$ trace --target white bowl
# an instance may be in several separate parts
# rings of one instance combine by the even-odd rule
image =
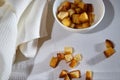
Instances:
[[[64,0],[55,0],[53,7],[53,14],[58,23],[65,29],[72,32],[86,32],[94,28],[100,23],[104,16],[105,12],[105,8],[103,0],[83,0],[83,2],[87,3],[91,3],[93,5],[94,9],[95,19],[93,25],[90,26],[90,27],[82,29],[75,29],[64,26],[58,19],[56,15],[57,14],[57,10],[60,5],[63,1],[66,1]],[[69,0],[68,1],[72,2],[75,0]]]

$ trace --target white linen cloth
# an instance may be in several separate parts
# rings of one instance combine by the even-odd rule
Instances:
[[[1,6],[0,7],[0,68],[0,80],[8,80],[10,75],[12,66],[14,59],[14,58],[16,51],[17,48],[20,48],[21,52],[27,57],[34,57],[37,51],[37,39],[39,38],[47,35],[46,28],[45,29],[46,25],[45,23],[46,19],[45,16],[42,15],[46,15],[42,12],[44,12],[44,8],[47,2],[47,0],[5,0],[5,4]]]
[[[9,80],[27,80],[28,77],[33,67],[34,61],[34,59],[31,59],[17,63],[13,65],[12,72],[10,77]]]

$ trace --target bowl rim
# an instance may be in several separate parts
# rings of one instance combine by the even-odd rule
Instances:
[[[56,8],[54,8],[55,6],[56,1],[57,1],[59,0],[55,0],[53,4],[53,8],[52,11],[53,9],[53,14],[55,19],[60,25],[62,27],[68,31],[75,32],[81,32],[88,31],[96,27],[102,20],[105,14],[105,6],[103,0],[98,0],[101,1],[101,4],[103,8],[101,16],[99,20],[94,24],[87,28],[80,29],[76,29],[68,27],[62,24],[58,19],[56,15],[56,13],[54,9]],[[56,9],[56,11],[57,11],[57,10]]]

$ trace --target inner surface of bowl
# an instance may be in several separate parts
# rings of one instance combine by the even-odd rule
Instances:
[[[95,18],[94,22],[90,27],[81,29],[75,29],[64,26],[58,19],[56,15],[57,14],[57,10],[61,3],[65,1],[66,0],[55,0],[53,7],[53,14],[58,23],[65,29],[69,31],[76,32],[85,32],[90,30],[97,26],[101,21],[103,19],[105,11],[105,7],[103,1],[101,0],[83,0],[83,2],[87,3],[91,3],[93,5],[94,9]],[[75,0],[69,0],[68,1],[72,2]]]

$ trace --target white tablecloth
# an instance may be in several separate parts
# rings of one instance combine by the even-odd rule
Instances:
[[[119,5],[120,1],[116,0],[104,0],[105,5],[106,9],[105,15],[102,21],[96,28],[91,31],[87,33],[82,34],[78,33],[72,33],[67,31],[60,27],[60,25],[55,21],[54,20],[52,13],[52,1],[49,5],[48,13],[49,17],[47,19],[48,23],[47,24],[48,33],[49,35],[47,37],[43,38],[39,41],[40,45],[37,56],[36,55],[35,59],[31,59],[27,61],[19,63],[14,65],[12,74],[10,80],[13,80],[14,74],[20,74],[22,75],[15,79],[18,80],[59,80],[58,76],[60,71],[63,69],[67,69],[69,68],[64,65],[64,67],[61,63],[58,68],[54,69],[49,66],[49,62],[51,57],[54,55],[56,55],[56,51],[62,51],[65,45],[66,46],[70,46],[74,47],[75,51],[75,53],[81,53],[83,56],[83,61],[79,64],[81,65],[75,68],[81,70],[82,74],[82,78],[80,78],[80,80],[84,80],[85,79],[84,76],[86,70],[92,70],[94,73],[93,79],[96,80],[120,80],[120,60],[119,62],[120,56],[120,36],[119,38],[120,31],[119,33],[120,28],[119,25],[120,25],[119,21],[120,21],[119,15],[120,11]],[[116,52],[114,55],[107,59],[106,60],[104,56],[102,53],[103,49],[101,47],[103,44],[105,40],[105,39],[109,39],[113,41],[115,45],[115,48]],[[27,66],[27,70],[26,68]]]

